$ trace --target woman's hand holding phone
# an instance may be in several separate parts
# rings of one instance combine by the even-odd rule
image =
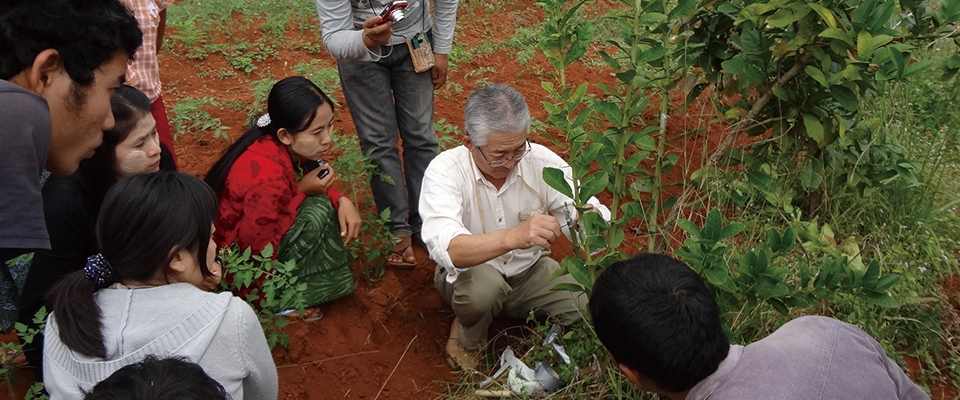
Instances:
[[[303,193],[307,195],[318,195],[325,194],[328,187],[332,186],[334,179],[334,169],[328,164],[324,164],[304,175],[298,183],[298,189]],[[322,178],[319,177],[320,173],[327,170],[326,176]]]

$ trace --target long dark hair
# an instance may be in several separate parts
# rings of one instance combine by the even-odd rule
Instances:
[[[308,79],[298,76],[284,78],[274,85],[269,94],[267,108],[271,122],[263,127],[258,127],[254,119],[251,123],[250,129],[232,145],[228,149],[207,174],[204,180],[213,188],[218,198],[222,193],[226,178],[233,164],[247,148],[257,140],[266,136],[275,136],[281,127],[294,134],[304,130],[311,125],[320,106],[324,104],[332,104],[331,100],[313,83]]]
[[[116,176],[116,147],[128,137],[130,132],[145,115],[152,115],[152,105],[147,96],[138,90],[128,85],[122,85],[115,92],[111,99],[111,107],[115,120],[114,128],[104,132],[102,144],[95,150],[94,156],[81,162],[78,170],[83,182],[84,196],[90,200],[95,209],[99,209],[104,197],[109,189],[117,183]]]
[[[58,282],[49,292],[46,299],[58,324],[60,338],[67,347],[87,356],[104,358],[106,354],[101,327],[100,310],[94,299],[95,291],[111,283],[125,279],[147,283],[160,272],[169,277],[168,265],[182,249],[195,254],[204,276],[212,276],[206,260],[212,225],[216,219],[217,201],[211,189],[198,178],[181,173],[161,171],[157,173],[136,175],[115,185],[106,195],[97,223],[96,234],[101,253],[112,269],[113,279],[99,286],[82,271],[71,273]]]

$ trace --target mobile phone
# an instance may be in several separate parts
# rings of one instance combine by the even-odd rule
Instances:
[[[330,171],[329,169],[325,169],[318,174],[318,179],[322,179],[326,177],[329,173]],[[317,162],[317,168],[321,167],[326,164],[323,161],[318,159]]]

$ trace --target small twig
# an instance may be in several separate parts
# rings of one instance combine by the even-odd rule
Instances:
[[[408,344],[400,358],[388,377],[384,382],[380,390],[374,400],[377,400],[382,392],[386,385],[392,377],[397,368],[402,361],[409,348],[412,344],[417,338],[419,336],[414,336]]]
[[[299,366],[314,364],[318,364],[323,362],[335,360],[353,356],[368,354],[377,353],[381,350],[370,350],[372,351],[367,351],[349,354],[320,360],[303,363],[296,364],[292,364],[284,365],[276,367],[277,369],[284,368]]]

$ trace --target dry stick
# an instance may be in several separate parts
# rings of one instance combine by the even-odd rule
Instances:
[[[791,69],[781,76],[775,84],[758,100],[747,114],[728,131],[721,142],[701,168],[714,165],[733,145],[737,137],[749,127],[748,122],[754,121],[760,111],[774,98],[773,89],[784,85],[797,76],[812,57],[812,52],[805,52],[798,60]],[[671,209],[670,213],[663,226],[661,232],[671,232],[680,213],[696,188],[694,185],[688,185]],[[667,243],[662,234],[658,236],[655,252],[662,253],[666,250]]]
[[[408,344],[400,358],[388,377],[384,382],[380,390],[374,400],[377,400],[382,392],[386,385],[389,381],[399,365],[402,361],[409,348],[412,344],[417,338],[419,336],[414,336]]]
[[[278,366],[277,369],[284,368],[299,366],[314,364],[318,364],[323,362],[335,360],[358,355],[370,354],[379,352],[379,350],[373,350],[371,351],[367,351],[349,354],[339,356],[320,360],[303,363]]]

